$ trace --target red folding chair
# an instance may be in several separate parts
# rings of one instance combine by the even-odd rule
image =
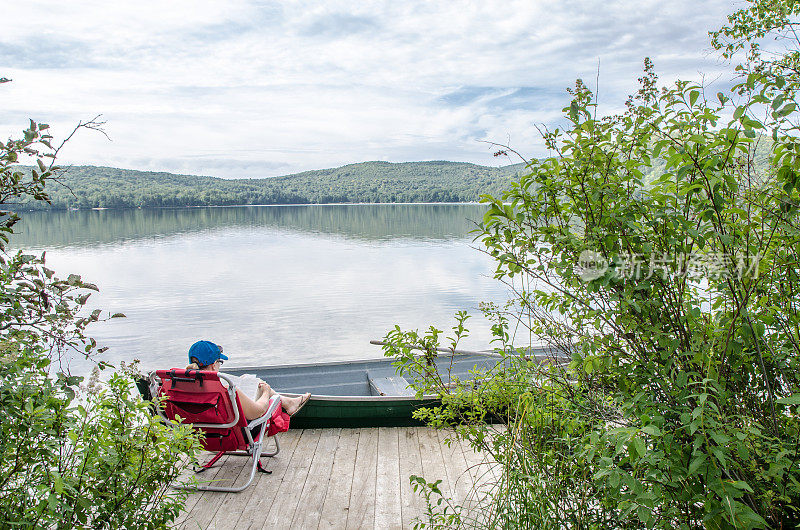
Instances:
[[[201,431],[204,435],[202,444],[205,450],[218,453],[203,466],[195,466],[195,472],[199,473],[211,467],[225,454],[252,457],[252,467],[249,478],[243,486],[229,487],[207,485],[199,486],[175,486],[180,489],[231,492],[240,492],[250,485],[257,470],[269,474],[261,465],[260,458],[275,456],[281,448],[275,436],[275,452],[263,453],[263,441],[268,430],[273,416],[280,406],[280,395],[273,396],[264,415],[248,422],[239,401],[233,381],[224,374],[212,371],[174,369],[170,370],[159,370],[151,374],[151,386],[154,395],[159,397],[157,411],[162,420],[169,425],[176,423],[191,424],[192,428]],[[222,384],[221,379],[227,383],[227,388]]]

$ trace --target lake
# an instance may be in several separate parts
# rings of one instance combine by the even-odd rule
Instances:
[[[379,339],[396,324],[405,329],[426,329],[430,324],[449,331],[455,311],[466,310],[475,315],[469,322],[472,335],[460,346],[467,349],[489,348],[490,331],[477,308],[481,301],[504,302],[508,297],[506,287],[492,278],[492,260],[476,249],[469,232],[485,210],[484,206],[443,204],[387,205],[330,205],[37,212],[23,213],[12,246],[34,252],[47,251],[47,265],[63,277],[75,272],[101,289],[90,298],[89,306],[128,316],[91,326],[89,334],[110,349],[101,357],[113,363],[138,358],[146,369],[185,366],[188,346],[202,338],[222,345],[231,365],[291,364],[381,357],[381,348],[369,344],[369,339]],[[90,365],[78,358],[71,361],[72,372],[85,374]]]

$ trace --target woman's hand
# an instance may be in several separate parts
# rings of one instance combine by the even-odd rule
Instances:
[[[271,388],[268,384],[264,382],[260,382],[258,385],[258,389],[256,395],[256,401],[266,403],[269,398],[271,398],[274,393]]]

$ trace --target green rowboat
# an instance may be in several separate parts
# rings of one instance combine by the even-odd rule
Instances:
[[[439,402],[436,396],[423,396],[419,399],[408,386],[408,380],[397,374],[390,358],[383,359],[292,365],[249,367],[225,367],[224,372],[235,376],[252,374],[265,381],[277,392],[291,396],[311,391],[311,399],[291,420],[291,428],[363,427],[420,425],[412,416],[413,411],[421,407],[434,406]],[[435,359],[435,363],[445,383],[454,379],[465,380],[471,379],[470,371],[475,369],[486,370],[494,368],[503,358],[495,354],[439,354]]]

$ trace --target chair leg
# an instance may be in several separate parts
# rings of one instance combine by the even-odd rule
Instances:
[[[259,441],[254,444],[252,452],[244,451],[221,452],[205,465],[209,467],[214,463],[224,454],[235,456],[247,456],[252,458],[252,463],[250,475],[246,483],[242,486],[230,487],[205,485],[201,486],[173,485],[174,489],[194,491],[241,492],[252,483],[257,469],[266,473],[272,473],[262,469],[260,461],[260,457],[271,457],[277,455],[280,451],[280,445],[277,436],[273,436],[275,444],[275,451],[268,453],[262,452],[262,448],[263,430]]]
[[[225,453],[225,451],[220,451],[209,461],[206,464],[198,465],[193,464],[193,469],[196,473],[200,473],[212,467],[214,463],[216,463]]]
[[[270,437],[274,440],[275,444],[275,448],[274,452],[265,452],[260,456],[268,457],[272,457],[276,455],[280,452],[280,448],[279,441],[277,436]]]
[[[179,490],[198,491],[234,492],[240,492],[247,488],[252,482],[255,475],[256,469],[259,464],[260,450],[260,444],[252,455],[252,462],[251,471],[248,480],[242,486],[232,486],[228,487],[224,486],[202,485],[195,486],[181,485],[173,485],[172,487]]]

